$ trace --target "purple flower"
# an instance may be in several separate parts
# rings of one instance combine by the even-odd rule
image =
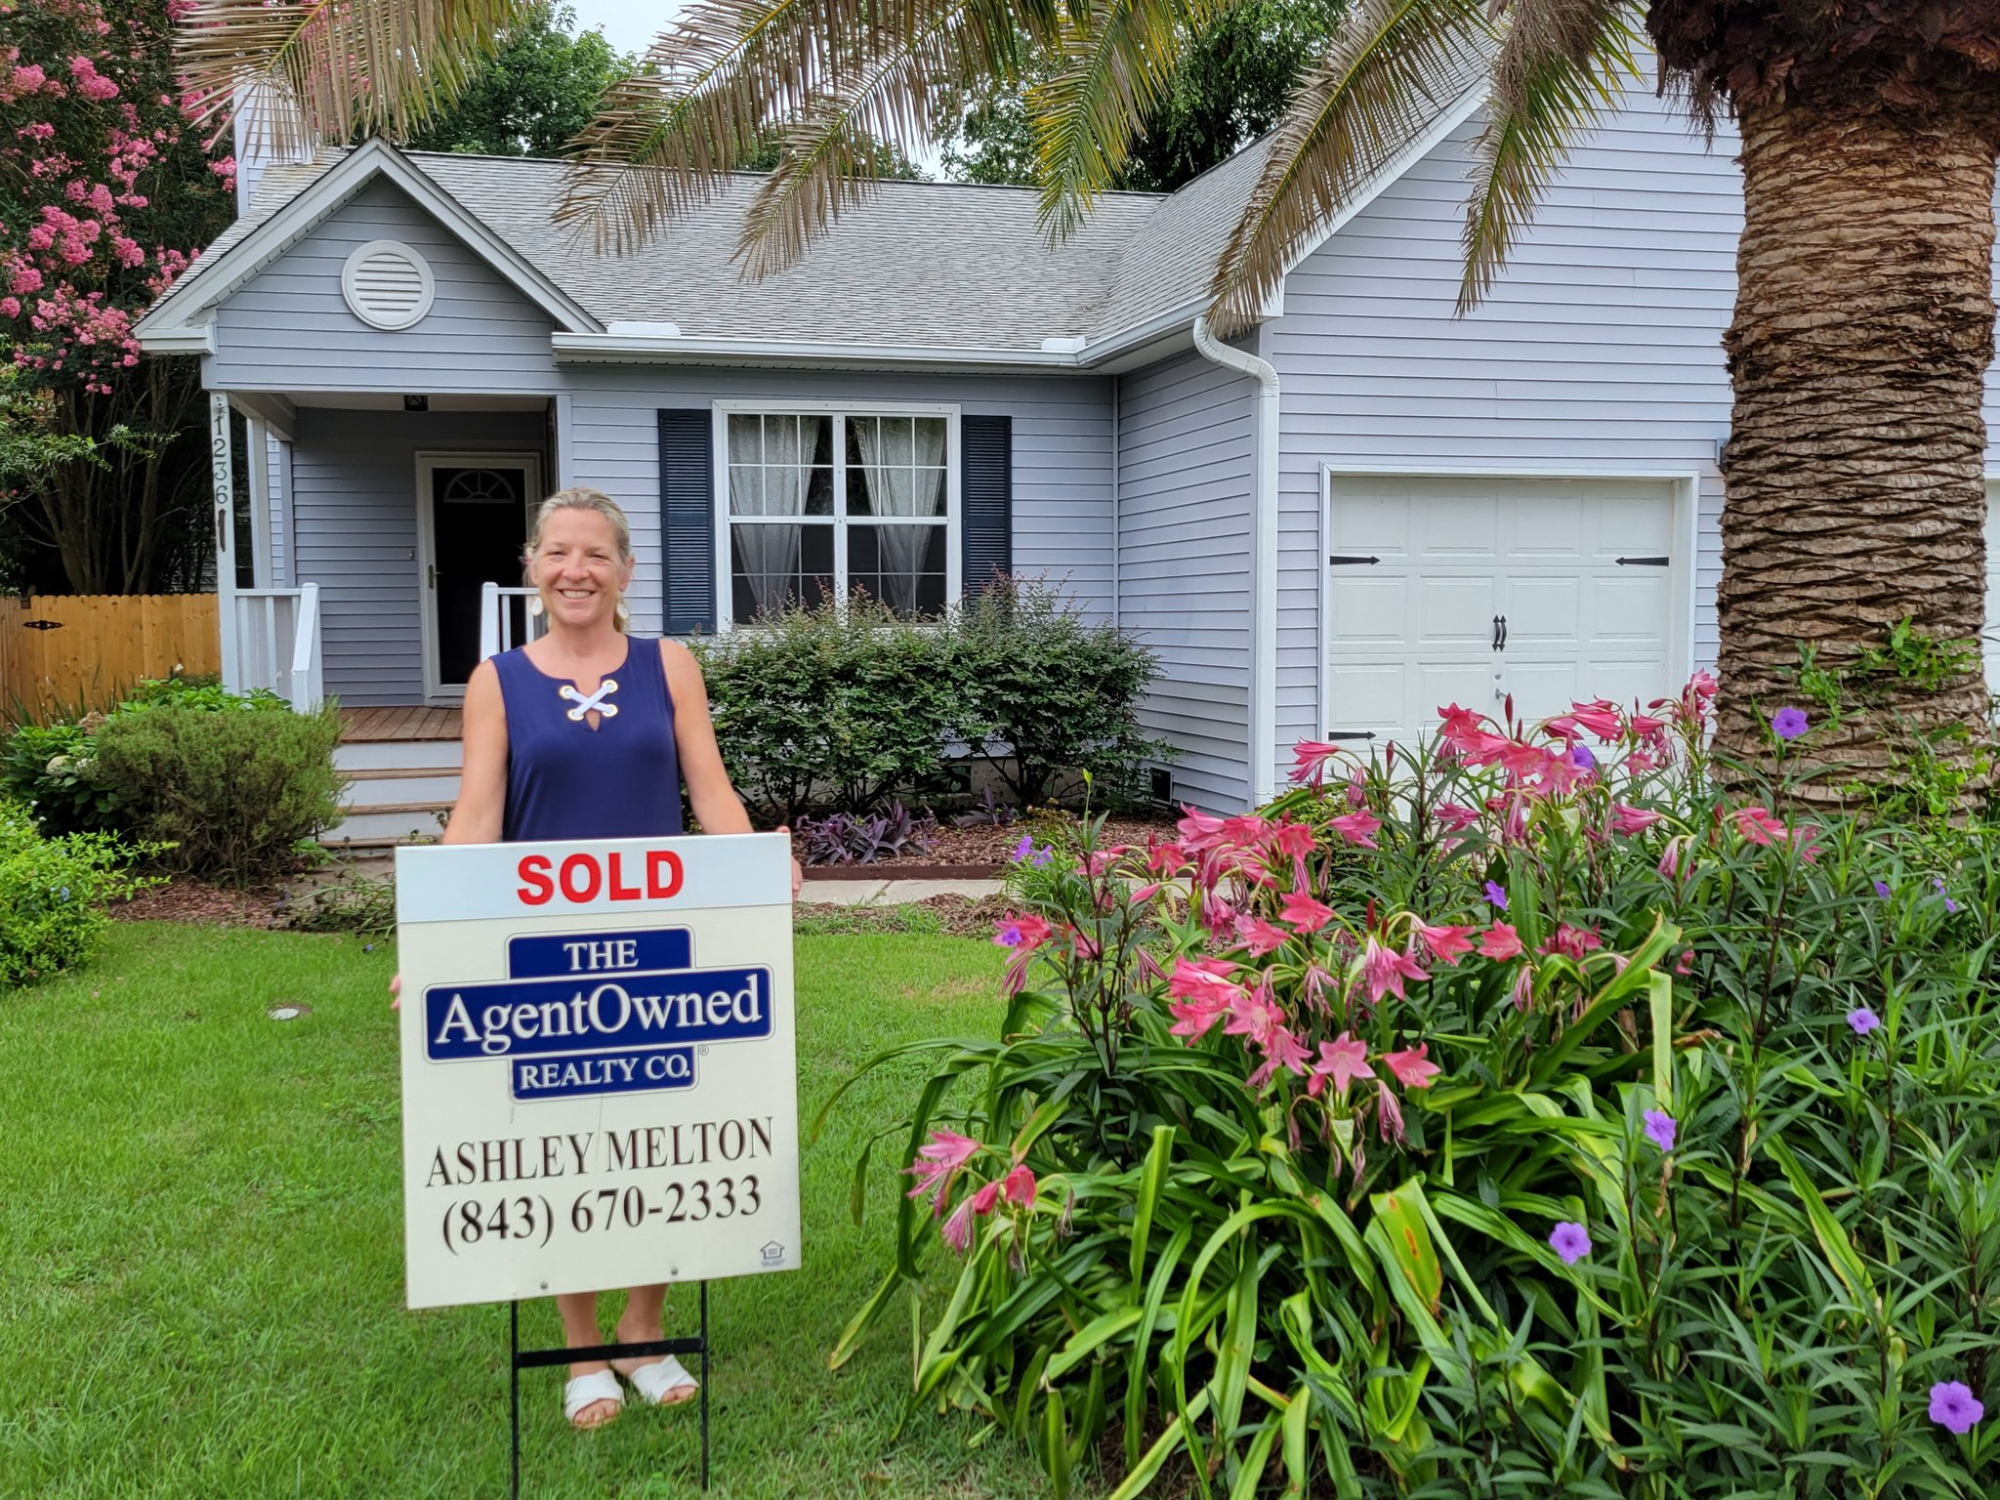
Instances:
[[[1046,867],[1051,861],[1054,855],[1053,844],[1044,846],[1036,852],[1030,862],[1033,867],[1038,868]]]
[[[1880,1027],[1882,1023],[1878,1015],[1865,1005],[1850,1011],[1845,1019],[1856,1035],[1865,1036]]]
[[[1772,731],[1780,740],[1790,741],[1806,733],[1809,727],[1806,713],[1795,707],[1785,707],[1774,714],[1770,722]]]
[[[1969,1432],[1984,1417],[1984,1406],[1964,1383],[1954,1381],[1935,1383],[1931,1389],[1928,1415],[1932,1421],[1959,1435]]]
[[[1028,859],[1034,848],[1034,842],[1031,834],[1024,833],[1010,855],[1011,862],[1018,863]]]
[[[1957,903],[1947,894],[1945,881],[1940,877],[1933,877],[1932,883],[1935,891],[1943,898],[1943,904],[1948,914],[1956,914],[1959,909]]]
[[[997,945],[1012,948],[1019,946],[1023,940],[1022,928],[1018,922],[1010,920],[1002,923],[996,930],[994,941]]]
[[[1576,768],[1581,771],[1589,771],[1596,767],[1596,758],[1587,746],[1579,743],[1572,747],[1569,757]]]
[[[1549,1243],[1566,1265],[1573,1265],[1590,1253],[1592,1246],[1587,1230],[1582,1224],[1564,1221],[1557,1223],[1549,1238]]]
[[[1485,883],[1484,893],[1487,903],[1502,912],[1508,910],[1508,897],[1505,889],[1496,882],[1490,880]]]
[[[1644,1114],[1644,1128],[1647,1135],[1662,1152],[1670,1152],[1674,1147],[1677,1131],[1677,1122],[1669,1113],[1657,1110],[1646,1110]]]
[[[1878,879],[1873,882],[1873,887],[1879,898],[1886,900],[1891,899],[1891,889],[1885,882]]]

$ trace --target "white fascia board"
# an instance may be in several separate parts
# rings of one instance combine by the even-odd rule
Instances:
[[[653,363],[738,361],[759,364],[895,369],[918,367],[961,368],[1033,368],[1062,371],[1080,370],[1083,363],[1078,353],[1023,349],[938,346],[903,346],[850,342],[822,342],[694,336],[622,336],[558,333],[550,339],[557,362]]]
[[[171,295],[139,321],[135,331],[144,347],[152,336],[181,332],[195,314],[207,312],[275,261],[377,176],[386,177],[483,258],[497,272],[567,332],[598,333],[603,326],[391,145],[377,138],[352,151],[205,267],[200,266],[188,287],[191,296]]]
[[[153,332],[146,331],[142,325],[135,332],[141,351],[150,355],[212,355],[216,353],[212,320],[193,326],[177,326]]]

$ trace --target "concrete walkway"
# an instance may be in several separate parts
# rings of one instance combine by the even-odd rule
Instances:
[[[845,905],[893,905],[914,903],[934,896],[955,895],[974,899],[997,894],[1002,890],[1002,882],[996,879],[946,880],[883,879],[855,880],[813,879],[809,874],[803,884],[799,902]]]

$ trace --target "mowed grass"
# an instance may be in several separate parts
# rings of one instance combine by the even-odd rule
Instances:
[[[393,946],[337,937],[136,923],[119,929],[103,958],[80,976],[0,997],[0,1495],[49,1497],[498,1496],[507,1486],[507,1312],[501,1305],[412,1313],[403,1307],[396,1029],[385,999]],[[851,1092],[802,1160],[806,1270],[713,1283],[713,1485],[716,1496],[1028,1496],[1047,1489],[1026,1451],[1003,1441],[968,1450],[972,1422],[924,1413],[893,1443],[909,1380],[908,1321],[896,1314],[838,1375],[825,1362],[842,1326],[885,1269],[894,1149],[877,1155],[865,1228],[854,1227],[847,1197],[861,1143],[909,1107],[920,1073],[914,1065],[881,1070]],[[835,1086],[881,1046],[921,1036],[992,1033],[999,966],[991,946],[954,936],[857,935],[798,939],[801,1111],[808,1123]],[[696,1411],[628,1411],[602,1433],[573,1436],[560,1417],[561,1369],[523,1372],[523,1494],[537,1497],[690,1495],[696,1486]],[[560,1343],[552,1302],[523,1306],[524,1344]],[[669,1296],[669,1332],[692,1328],[694,1293]],[[302,1001],[310,1016],[276,1023],[267,1008]]]

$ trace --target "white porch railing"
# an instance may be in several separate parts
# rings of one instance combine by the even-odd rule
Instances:
[[[537,590],[524,587],[505,587],[489,582],[482,585],[480,655],[482,661],[547,634],[547,616],[529,610],[527,602],[537,597]]]
[[[236,589],[224,603],[232,610],[234,630],[224,632],[224,647],[234,658],[224,676],[234,692],[246,692],[263,687],[286,699],[297,712],[314,712],[324,699],[317,583],[308,583],[296,589]]]

